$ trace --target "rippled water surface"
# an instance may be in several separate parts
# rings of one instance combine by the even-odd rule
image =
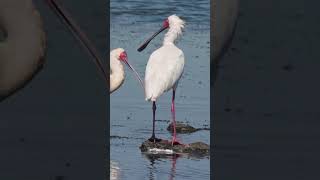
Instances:
[[[209,101],[210,91],[209,76],[210,70],[209,66],[210,46],[210,7],[209,0],[194,0],[188,1],[166,0],[161,1],[151,0],[134,0],[130,1],[118,0],[111,0],[111,25],[110,33],[111,41],[111,49],[122,47],[127,51],[129,60],[143,78],[147,61],[151,53],[160,46],[165,33],[161,34],[154,39],[144,51],[140,53],[136,51],[139,45],[154,32],[160,28],[164,19],[173,14],[176,14],[186,21],[186,26],[183,34],[176,45],[184,51],[186,60],[184,73],[178,87],[176,95],[176,119],[198,128],[206,127],[210,127],[210,99]],[[131,72],[126,69],[127,74],[126,79],[122,87],[110,96],[111,112],[111,159],[116,166],[114,174],[120,179],[127,180],[157,179],[164,180],[168,179],[201,180],[209,179],[210,175],[210,167],[209,158],[175,157],[166,157],[148,156],[141,153],[139,147],[143,141],[150,137],[152,129],[152,114],[151,103],[144,101],[144,92],[136,81]],[[166,139],[170,139],[171,135],[166,129],[170,121],[171,113],[170,114],[171,92],[168,92],[160,97],[157,102],[156,127],[156,134],[160,137]],[[182,142],[187,143],[201,141],[209,144],[210,140],[209,131],[199,131],[192,134],[179,134],[178,137]]]

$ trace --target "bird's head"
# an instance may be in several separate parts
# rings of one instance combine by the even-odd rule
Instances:
[[[172,28],[177,29],[178,34],[180,34],[182,29],[184,28],[185,20],[184,22],[181,18],[174,14],[174,15],[169,16],[168,18],[164,20],[161,28],[148,39],[141,45],[138,49],[139,52],[143,51],[151,41],[154,38],[163,31],[168,28]]]
[[[185,24],[185,20],[184,22],[181,18],[174,14],[174,15],[169,16],[165,22],[167,21],[169,25],[169,27],[180,29],[183,29]]]
[[[110,52],[111,57],[112,55],[113,57],[121,62],[122,62],[126,63],[128,60],[127,54],[125,50],[122,48],[117,48],[113,50]]]
[[[126,51],[122,48],[117,48],[113,50],[110,53],[111,57],[109,58],[112,58],[112,56],[119,61],[122,62],[128,66],[130,70],[132,70],[134,74],[142,86],[143,86],[143,83],[139,75],[132,65],[128,62],[128,57]]]

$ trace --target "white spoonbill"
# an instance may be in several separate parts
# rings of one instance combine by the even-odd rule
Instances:
[[[185,22],[175,15],[170,15],[163,23],[161,29],[157,32],[143,44],[142,44],[138,50],[139,52],[146,48],[148,44],[153,38],[166,29],[169,28],[168,32],[165,35],[162,46],[151,54],[146,68],[145,75],[145,97],[146,101],[152,101],[153,117],[153,126],[152,135],[149,141],[156,142],[161,140],[155,137],[155,121],[156,101],[163,93],[172,89],[172,97],[171,108],[173,124],[173,132],[172,145],[176,144],[180,144],[176,138],[176,132],[175,109],[175,92],[179,81],[183,72],[185,60],[183,51],[176,47],[174,43],[178,36],[182,34],[182,30],[184,27]]]
[[[67,12],[54,0],[47,0],[49,5],[57,15],[65,24],[70,29],[72,33],[81,43],[90,54],[93,58],[95,63],[103,76],[104,79],[107,83],[108,79],[108,75],[105,70],[101,59],[97,52],[96,48],[92,44],[87,37],[81,30],[77,24],[73,20]],[[125,74],[123,66],[121,62],[125,63],[134,73],[134,74],[139,81],[142,87],[143,83],[140,77],[133,67],[129,63],[127,58],[127,54],[125,50],[121,48],[117,48],[110,52],[110,73],[111,71],[110,78],[110,93],[111,93],[118,89],[124,82]]]

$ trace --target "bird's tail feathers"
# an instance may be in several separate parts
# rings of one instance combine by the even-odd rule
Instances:
[[[146,94],[145,100],[148,101],[154,101],[152,102],[156,101],[156,97],[155,97],[152,95],[148,95]]]

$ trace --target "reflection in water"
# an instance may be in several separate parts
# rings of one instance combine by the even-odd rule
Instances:
[[[169,175],[168,180],[173,180],[175,176],[176,172],[176,163],[177,159],[182,155],[176,154],[169,154],[171,155],[165,154],[144,154],[145,157],[150,161],[149,172],[149,180],[155,180],[155,176],[157,169],[156,165],[156,161],[163,161],[161,160],[166,159],[170,161],[171,161],[171,166]]]
[[[120,178],[119,179],[120,175],[120,169],[117,163],[113,161],[110,161],[110,180],[119,180]]]
[[[170,175],[169,180],[173,180],[174,176],[175,178],[176,168],[176,160],[178,159],[179,155],[175,155],[173,156],[172,157],[172,164],[171,171]]]

